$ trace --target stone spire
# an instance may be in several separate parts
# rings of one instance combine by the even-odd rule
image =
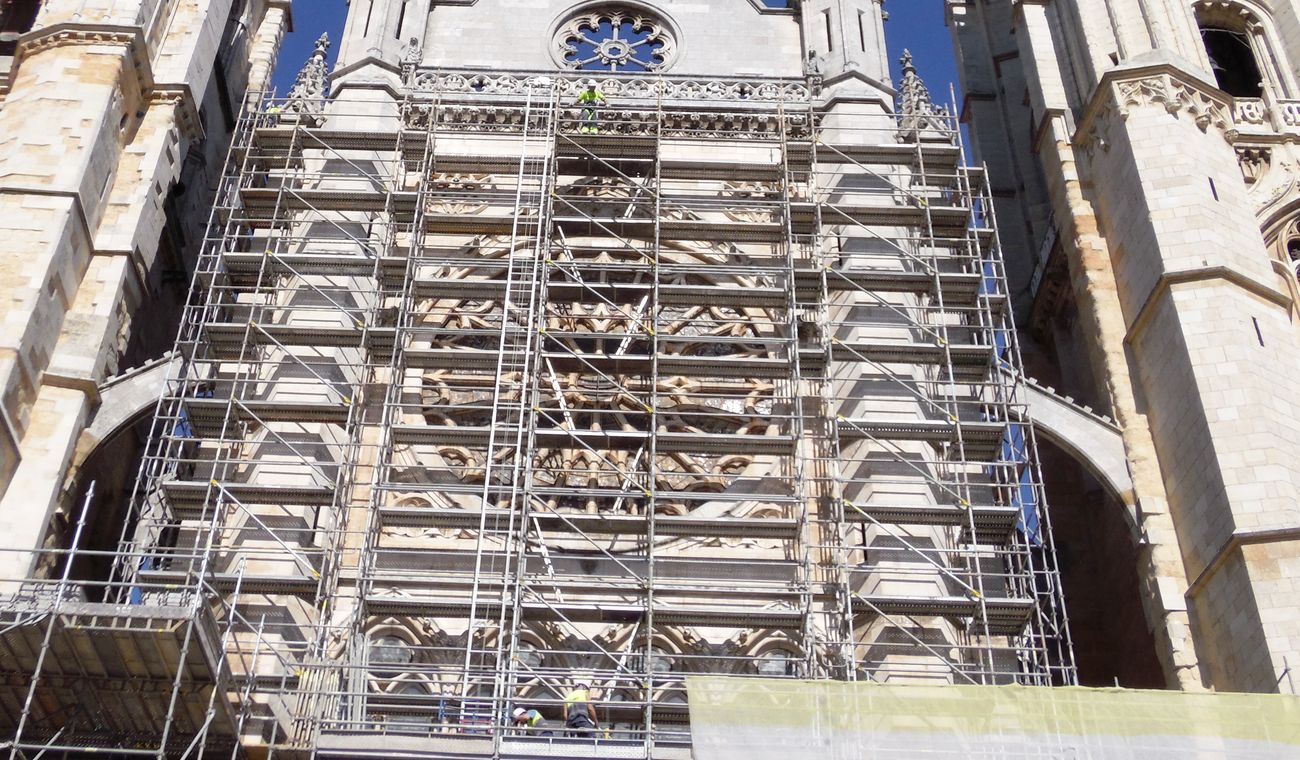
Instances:
[[[902,76],[898,98],[898,110],[901,134],[914,137],[927,130],[943,131],[946,127],[947,110],[935,107],[927,87],[917,72],[910,51],[905,49],[901,58]]]
[[[312,114],[321,112],[325,100],[327,79],[326,59],[330,44],[328,33],[323,33],[316,42],[314,50],[298,74],[294,84],[289,93],[285,111],[303,114]]]

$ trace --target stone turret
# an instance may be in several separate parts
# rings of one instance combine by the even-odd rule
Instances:
[[[419,63],[418,57],[425,44],[425,36],[431,5],[430,0],[374,0],[366,3],[352,3],[339,47],[339,53],[331,83],[335,90],[354,86],[362,88],[392,88],[398,86],[402,71]]]

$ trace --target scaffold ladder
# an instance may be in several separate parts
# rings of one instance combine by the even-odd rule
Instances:
[[[515,180],[513,211],[497,337],[497,355],[477,538],[464,655],[465,678],[462,685],[461,722],[496,723],[506,699],[503,659],[510,655],[508,644],[519,592],[520,558],[532,456],[530,448],[535,418],[532,400],[536,385],[536,349],[542,327],[539,321],[542,261],[548,249],[549,223],[548,210],[554,179],[554,159],[558,98],[554,90],[538,88],[529,92],[524,105]],[[509,512],[503,528],[500,521],[488,522],[488,512],[504,507]]]

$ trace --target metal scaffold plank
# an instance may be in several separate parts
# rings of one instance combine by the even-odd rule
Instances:
[[[374,275],[375,256],[362,253],[352,254],[328,253],[277,253],[226,252],[221,254],[221,261],[225,268],[225,272],[236,286],[255,284],[256,278],[264,273],[276,277],[299,276],[341,277],[369,278]],[[404,257],[385,256],[378,262],[384,287],[400,286],[405,276],[406,261]]]
[[[577,133],[560,135],[556,142],[556,152],[561,157],[578,157],[597,156],[602,159],[611,158],[632,158],[653,159],[659,149],[658,141],[653,134],[638,135],[611,133]]]
[[[848,164],[879,167],[915,166],[919,161],[923,161],[927,171],[944,176],[955,174],[961,162],[961,148],[953,143],[926,142],[921,144],[904,142],[859,144],[818,142],[816,149],[817,164],[834,166]],[[807,165],[812,157],[812,145],[805,141],[791,141],[789,147],[791,161],[799,165]]]
[[[410,192],[357,187],[344,189],[298,187],[278,188],[272,185],[264,187],[244,187],[239,191],[246,211],[249,215],[242,220],[254,228],[272,226],[272,219],[269,215],[274,213],[333,212],[363,212],[378,213],[388,211],[409,215],[413,213],[416,201],[414,193]],[[269,182],[274,183],[274,177]]]
[[[287,120],[278,125],[260,127],[253,132],[253,143],[260,148],[276,151],[287,151],[293,145],[299,150],[325,146],[337,150],[374,151],[380,152],[396,150],[400,134],[395,130],[351,130],[309,126]],[[417,132],[407,131],[408,136],[422,134]]]
[[[882,594],[861,594],[854,597],[854,613],[860,616],[882,615],[916,617],[941,617],[970,620],[978,627],[987,623],[992,634],[999,635],[1015,635],[1021,633],[1037,608],[1037,601],[1031,598],[985,598],[950,596],[932,596],[922,597]]]
[[[319,578],[303,575],[267,574],[253,571],[247,571],[242,574],[228,573],[213,573],[207,581],[215,588],[223,592],[232,592],[238,587],[243,593],[260,594],[283,594],[309,598],[314,596],[318,589]],[[191,575],[185,571],[161,569],[147,569],[140,572],[141,582],[163,586],[177,586],[185,584]]]
[[[672,218],[657,220],[661,235],[681,240],[708,242],[735,242],[774,243],[784,239],[784,226],[777,222],[763,223],[738,222],[720,218]],[[584,236],[634,238],[652,238],[656,220],[627,217],[605,217],[558,213],[552,217],[552,223],[570,236]],[[502,214],[484,214],[474,215],[429,213],[424,216],[425,231],[432,234],[509,234],[515,223],[514,216]]]
[[[232,322],[210,322],[203,326],[198,336],[205,352],[204,358],[253,361],[246,351],[247,346],[270,347],[285,346],[312,349],[339,348],[368,348],[381,354],[392,349],[394,328],[357,325],[341,326],[337,324],[257,324],[259,329],[249,330],[247,324]]]
[[[183,400],[182,405],[197,437],[214,437],[220,434],[229,407],[231,418],[240,422],[253,423],[319,423],[341,425],[346,423],[350,413],[349,404],[341,401],[298,401],[283,399],[262,401],[256,400],[241,401],[235,404],[216,398],[189,398]]]
[[[883,202],[890,199],[882,198],[880,203],[842,201],[822,203],[819,210],[816,204],[804,202],[791,204],[792,223],[797,231],[811,233],[818,218],[826,226],[858,225],[863,227],[930,228],[935,236],[943,238],[963,238],[971,220],[971,209],[944,205],[905,205]]]
[[[722,627],[734,626],[768,628],[783,630],[797,629],[803,625],[803,613],[794,609],[746,609],[711,607],[662,606],[653,608],[654,616],[665,624]],[[530,621],[601,623],[635,623],[644,617],[648,610],[644,605],[611,603],[548,603],[526,602],[519,606],[522,619]],[[465,617],[470,611],[470,601],[443,598],[391,597],[371,595],[365,599],[366,607],[372,614]],[[478,601],[481,615],[499,614],[498,603],[488,600]]]
[[[260,504],[305,506],[325,506],[332,502],[334,490],[332,486],[261,483],[241,483],[223,482],[220,487],[245,504]],[[180,480],[163,480],[159,486],[173,509],[191,513],[217,503],[215,492],[208,502],[210,483],[206,481]]]
[[[745,287],[729,286],[660,284],[658,302],[662,306],[691,306],[704,305],[761,308],[779,308],[787,305],[788,296],[785,288],[761,286]],[[653,283],[637,282],[575,282],[553,281],[548,286],[549,296],[560,303],[636,303],[654,289]],[[412,287],[419,297],[462,300],[469,299],[495,299],[504,296],[505,284],[502,280],[457,280],[438,277],[417,279]]]
[[[765,504],[788,506],[801,503],[801,499],[791,493],[789,481],[766,481],[762,489],[752,493],[678,490],[667,487],[658,487],[654,493],[659,502],[686,505],[714,504],[718,505]],[[385,484],[392,489],[408,493],[426,493],[449,497],[481,495],[485,490],[482,484],[452,483],[430,484]],[[588,486],[581,489],[584,497],[612,502],[619,500],[630,501],[645,498],[644,489],[606,488]],[[572,496],[574,492],[571,487],[537,485],[532,490],[533,495],[544,500]],[[503,499],[509,495],[510,485],[490,485],[486,488],[489,504],[494,498]]]
[[[660,372],[686,376],[730,378],[777,378],[786,376],[789,371],[789,359],[775,357],[715,357],[666,354],[657,357]],[[556,371],[598,370],[611,375],[632,375],[649,373],[652,357],[648,354],[635,354],[611,355],[599,353],[544,351],[540,355],[546,360],[551,361]],[[425,369],[493,370],[496,365],[496,352],[489,349],[445,348],[407,349],[406,354],[410,367]]]
[[[913,293],[935,295],[936,279],[946,305],[968,307],[976,305],[981,297],[999,298],[995,295],[984,295],[984,275],[977,272],[940,272],[936,275],[929,272],[898,269],[837,269],[826,274],[826,289],[832,292]],[[823,271],[809,268],[800,268],[795,271],[798,295],[802,302],[812,302],[821,297]]]
[[[794,519],[726,517],[705,518],[666,516],[655,516],[655,535],[681,537],[707,536],[714,537],[743,537],[789,539],[794,537],[799,527]],[[501,529],[509,525],[511,517],[509,510],[489,510],[486,518],[480,510],[391,506],[381,508],[383,525],[394,527],[433,527],[450,529],[477,530],[481,525],[489,530]],[[541,531],[563,533],[567,532],[594,535],[646,535],[649,519],[642,515],[618,514],[592,514],[577,512],[551,512],[534,509],[529,515]],[[761,502],[762,496],[755,496],[753,500]]]
[[[829,349],[830,361],[869,366],[878,371],[882,365],[942,367],[945,372],[950,369],[957,382],[980,382],[986,380],[995,370],[995,348],[989,345],[969,344],[952,344],[945,346],[931,342],[882,342],[834,341]],[[805,369],[816,370],[825,368],[826,354],[822,349],[801,348],[799,352],[800,363]]]
[[[990,460],[997,456],[1008,433],[1008,423],[984,421],[909,420],[854,417],[840,419],[837,429],[840,439],[847,441],[859,440],[918,441],[937,445],[956,444],[959,426],[966,457],[972,461]]]
[[[791,450],[794,441],[788,436],[703,433],[679,433],[662,431],[655,434],[659,451],[666,453],[738,453],[783,454]],[[540,428],[534,431],[537,446],[551,448],[569,446],[598,450],[636,451],[645,447],[651,433],[638,431],[601,431]],[[492,428],[468,426],[396,425],[392,428],[394,441],[400,444],[486,446],[492,438]]]
[[[982,504],[968,507],[957,504],[884,504],[872,502],[856,503],[844,511],[845,522],[871,524],[876,522],[905,525],[924,525],[965,526],[972,521],[978,529],[1000,530],[1005,531],[1011,529],[1022,516],[1020,507]]]

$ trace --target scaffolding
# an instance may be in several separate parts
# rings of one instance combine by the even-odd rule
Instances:
[[[179,360],[161,401],[112,578],[96,593],[126,621],[155,605],[187,610],[207,666],[208,713],[155,703],[166,723],[184,712],[187,743],[164,735],[152,754],[268,754],[684,757],[690,752],[686,674],[943,683],[1073,684],[1074,671],[1032,432],[1022,413],[1019,358],[983,173],[965,166],[953,120],[907,131],[886,111],[847,116],[821,107],[804,82],[613,76],[602,84],[613,103],[584,125],[574,103],[578,80],[550,75],[411,70],[400,101],[330,101],[320,114],[267,100],[241,115],[178,343]],[[566,732],[562,716],[579,684],[587,684],[600,729]],[[540,710],[547,724],[534,730],[510,724],[515,707]],[[19,710],[45,727],[41,741],[58,742],[55,713]],[[38,611],[8,623],[0,639],[50,620]],[[36,666],[29,683],[56,675]]]

